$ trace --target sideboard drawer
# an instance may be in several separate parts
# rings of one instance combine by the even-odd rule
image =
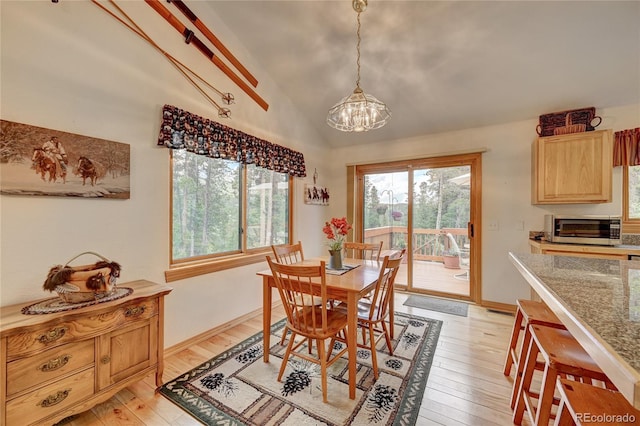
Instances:
[[[87,340],[75,343],[70,343],[53,348],[35,356],[13,361],[7,364],[7,394],[9,398],[25,389],[30,388],[92,365],[95,358],[95,339],[87,339]]]
[[[150,318],[158,314],[158,302],[156,298],[152,300],[147,300],[132,304],[126,305],[119,309],[122,316],[123,321],[122,325],[125,326],[136,321]]]
[[[7,338],[7,358],[11,360],[24,355],[30,355],[44,349],[68,342],[95,336],[121,327],[133,322],[153,317],[158,314],[158,299],[151,299],[128,304],[117,309],[92,316],[82,317],[70,322],[63,322],[46,326],[33,331],[16,334]]]
[[[43,387],[18,398],[8,401],[6,405],[6,418],[7,426],[21,426],[30,425],[44,418],[70,406],[84,399],[89,395],[94,394],[94,368],[90,368],[52,384]]]
[[[50,324],[34,330],[12,335],[7,337],[7,357],[9,361],[19,357],[31,355],[50,348],[69,342],[96,336],[117,326],[119,321],[119,316],[114,314],[114,312],[109,312],[104,314],[88,317],[79,318],[73,321]]]

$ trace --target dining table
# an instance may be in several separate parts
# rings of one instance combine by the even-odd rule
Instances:
[[[332,300],[337,300],[345,304],[347,311],[347,334],[349,385],[349,399],[355,399],[356,393],[356,371],[358,303],[361,298],[368,294],[375,288],[383,261],[377,261],[347,258],[343,259],[343,270],[331,270],[327,268],[326,279],[327,297]],[[270,334],[272,302],[272,290],[277,287],[270,269],[256,273],[263,279],[263,332],[264,362],[269,362]],[[321,261],[325,261],[325,265],[329,265],[328,257],[319,257],[304,260],[295,264],[306,265],[319,265]],[[390,328],[393,329],[393,316],[390,312]]]
[[[555,313],[573,336],[593,359],[634,408],[640,409],[640,261],[590,258],[559,255],[509,253],[508,257],[532,288],[534,298],[539,298]]]

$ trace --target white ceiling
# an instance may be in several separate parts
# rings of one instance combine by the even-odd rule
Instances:
[[[640,1],[394,1],[370,0],[367,10],[361,14],[361,88],[388,104],[392,112],[391,121],[383,128],[362,133],[342,133],[325,124],[327,110],[356,87],[356,14],[349,0],[323,1],[236,1],[212,1],[207,3],[228,26],[260,65],[260,70],[250,70],[257,78],[264,73],[268,74],[330,145],[339,146],[413,137],[421,135],[538,118],[540,114],[592,106],[596,109],[640,103]]]

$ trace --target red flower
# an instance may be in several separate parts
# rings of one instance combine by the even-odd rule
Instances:
[[[329,246],[331,250],[338,250],[342,249],[342,244],[346,236],[352,227],[347,221],[346,217],[341,218],[332,218],[330,222],[325,222],[325,226],[323,227],[323,231],[327,237],[330,241]]]

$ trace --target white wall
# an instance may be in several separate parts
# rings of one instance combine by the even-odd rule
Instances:
[[[156,147],[162,105],[172,104],[218,122],[216,110],[153,48],[89,2],[63,1],[57,4],[44,1],[1,1],[1,119],[131,144],[131,198],[127,200],[0,196],[0,304],[4,306],[49,297],[41,288],[50,266],[65,262],[83,251],[95,251],[122,264],[121,284],[138,278],[163,283],[169,256],[169,149]],[[329,208],[304,205],[302,201],[303,184],[310,181],[315,167],[321,178],[328,175],[322,166],[327,153],[318,135],[300,117],[288,98],[283,96],[274,82],[269,80],[219,19],[208,16],[207,23],[225,44],[259,80],[257,91],[270,105],[268,112],[264,111],[192,46],[187,46],[179,35],[143,2],[117,2],[165,49],[187,64],[221,90],[234,92],[236,104],[231,106],[233,117],[224,124],[304,153],[310,173],[309,178],[295,178],[294,238],[303,240],[308,255],[319,255],[323,244],[320,223],[331,216]],[[261,307],[261,282],[254,272],[267,268],[266,262],[171,283],[174,290],[166,299],[166,345],[170,346]]]
[[[339,174],[345,164],[392,161],[397,159],[416,158],[474,150],[487,150],[482,156],[482,299],[487,301],[514,304],[516,299],[530,296],[529,287],[508,260],[508,252],[528,252],[528,230],[542,230],[544,214],[551,213],[584,214],[621,214],[622,169],[614,169],[614,190],[612,203],[588,205],[531,206],[531,145],[537,136],[534,130],[539,121],[536,117],[531,120],[420,137],[414,139],[347,147],[337,150],[332,157],[346,160],[335,167],[334,172]],[[596,106],[596,112],[604,119],[598,129],[612,129],[616,131],[640,126],[640,104],[617,108],[601,109]],[[491,221],[498,221],[498,230],[487,230],[487,224]],[[516,230],[519,221],[524,221],[524,231]],[[336,178],[346,179],[344,172]],[[338,198],[344,198],[344,194],[338,194]]]

